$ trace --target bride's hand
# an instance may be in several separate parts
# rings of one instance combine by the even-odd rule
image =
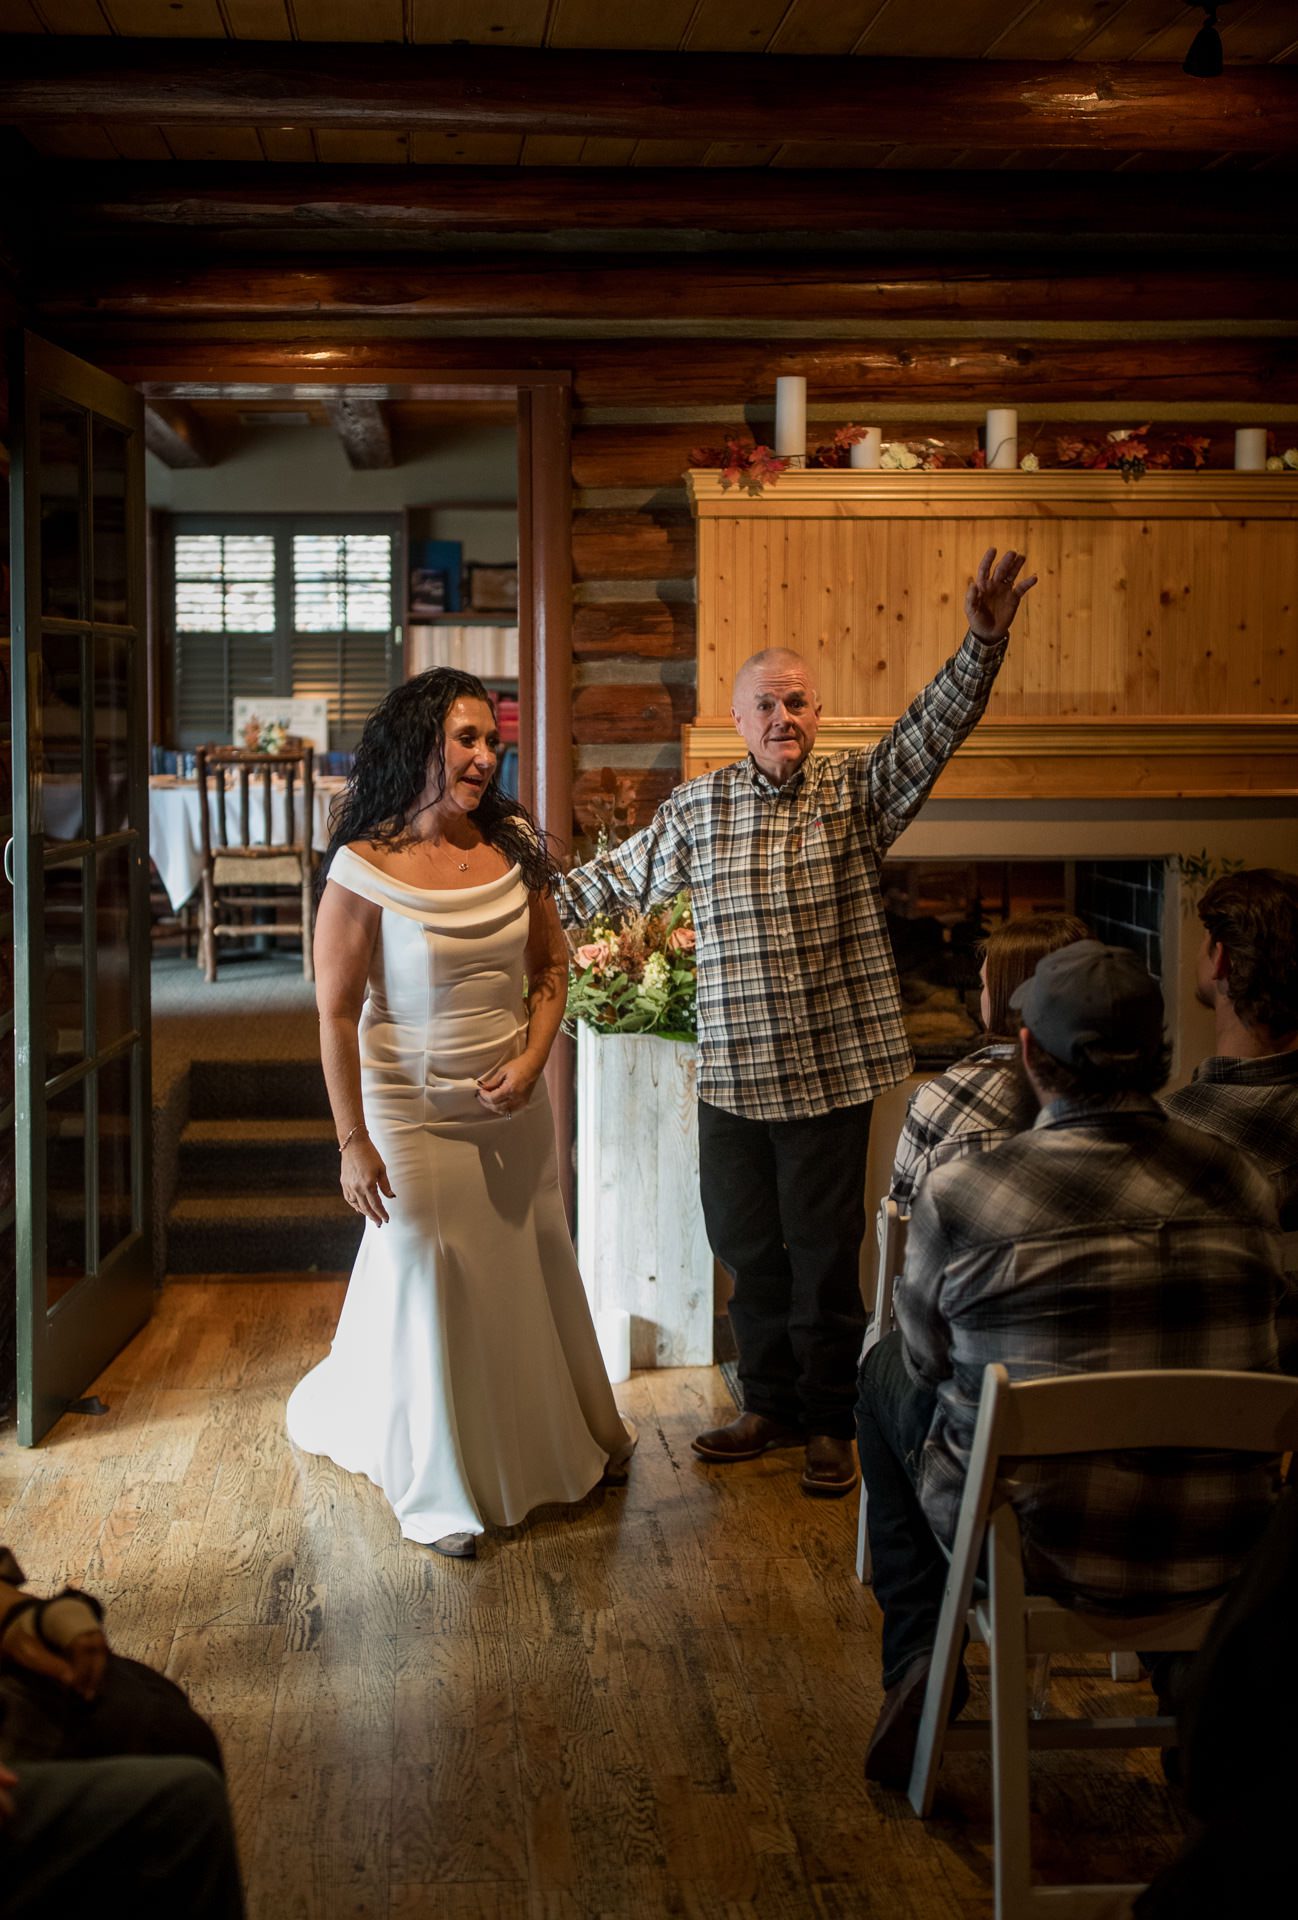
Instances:
[[[527,1054],[523,1054],[485,1075],[478,1082],[478,1098],[487,1109],[498,1117],[508,1117],[527,1103],[544,1063]]]
[[[340,1184],[348,1205],[379,1226],[388,1222],[389,1217],[380,1196],[395,1198],[382,1158],[367,1135],[359,1134],[342,1150]]]

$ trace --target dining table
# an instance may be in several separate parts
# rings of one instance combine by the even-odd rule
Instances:
[[[178,910],[195,894],[202,876],[202,849],[199,793],[196,780],[163,775],[148,779],[149,852],[173,910]],[[83,832],[84,809],[81,777],[47,778],[42,783],[43,822],[48,839],[75,842]],[[346,780],[325,775],[314,780],[311,845],[318,852],[328,846],[330,807]],[[103,834],[126,825],[125,806],[120,790],[113,796],[96,798],[97,833]],[[248,830],[253,844],[265,842],[266,812],[264,791],[261,782],[250,784]],[[286,784],[279,778],[271,782],[271,823],[273,835],[283,839],[287,832]],[[208,793],[213,844],[220,844],[217,795],[214,788]],[[227,791],[227,818],[232,834],[239,816],[239,799]],[[297,782],[294,792],[295,813],[300,818],[303,791]]]
[[[149,779],[149,851],[172,908],[177,910],[191,898],[200,883],[202,871],[201,817],[197,781],[163,775]],[[314,780],[311,844],[316,851],[325,851],[329,837],[329,809],[345,781],[325,776]],[[259,782],[249,786],[249,833],[252,844],[266,839],[265,799]],[[287,831],[286,790],[283,781],[271,782],[271,838],[284,837]],[[209,808],[214,842],[218,837],[215,791],[209,793]],[[227,795],[228,817],[232,833],[239,805]],[[301,809],[301,784],[295,786],[294,808]]]

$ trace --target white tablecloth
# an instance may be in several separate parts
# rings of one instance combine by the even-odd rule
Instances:
[[[149,788],[149,829],[151,857],[173,908],[179,908],[193,894],[201,878],[201,846],[199,798],[196,784],[151,780]],[[328,812],[342,782],[314,782],[312,846],[322,852],[328,844]],[[249,787],[249,830],[253,844],[264,836],[265,810],[262,789],[259,784]],[[272,787],[272,827],[279,836],[286,832],[286,797],[282,785]],[[227,792],[226,806],[227,828],[232,838],[240,831],[241,816],[238,792]],[[208,796],[215,838],[217,818],[214,793]],[[300,814],[302,789],[295,787],[295,813]]]
[[[193,894],[201,879],[201,848],[198,785],[164,778],[149,780],[149,850],[173,909],[178,908]],[[83,829],[80,783],[46,781],[44,795],[44,811],[47,831],[62,840],[76,839]],[[328,810],[343,783],[339,780],[315,781],[313,789],[312,846],[322,852],[328,845]],[[249,829],[254,843],[264,837],[265,809],[263,792],[260,783],[249,788]],[[286,795],[282,783],[272,786],[272,824],[277,835],[286,832]],[[227,792],[227,829],[235,837],[242,826],[238,790]],[[217,836],[216,795],[209,796],[214,842]],[[295,818],[300,817],[301,788],[295,785]]]

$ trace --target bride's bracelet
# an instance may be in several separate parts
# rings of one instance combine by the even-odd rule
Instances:
[[[339,1145],[339,1155],[343,1153],[357,1135],[361,1135],[368,1138],[367,1129],[362,1121],[353,1127]]]

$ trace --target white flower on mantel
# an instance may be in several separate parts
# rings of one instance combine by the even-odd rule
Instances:
[[[1040,467],[1039,458],[1033,453],[1029,452],[1022,456],[1019,462],[1020,470],[1027,472],[1037,472]]]
[[[921,466],[920,457],[902,442],[889,442],[884,445],[881,451],[880,465],[884,468],[912,470]]]
[[[1290,470],[1298,470],[1298,447],[1289,447],[1284,452],[1282,458],[1283,466]]]
[[[1285,462],[1283,458],[1273,454],[1267,458],[1265,465],[1267,472],[1285,472]]]
[[[1109,442],[1114,444],[1130,439],[1134,431],[1130,429],[1116,429],[1108,432],[1106,437]]]

